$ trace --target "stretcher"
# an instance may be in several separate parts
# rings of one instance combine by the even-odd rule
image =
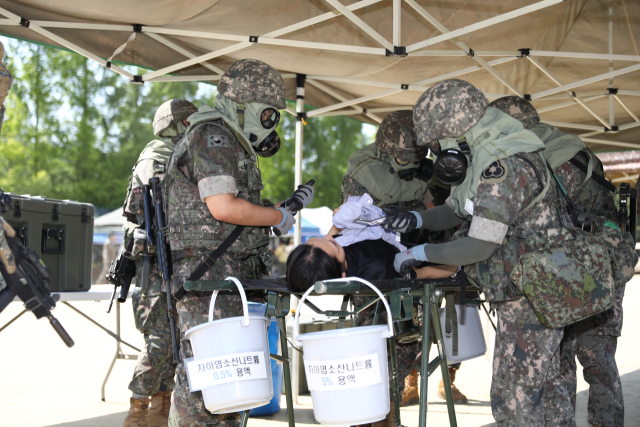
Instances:
[[[446,291],[477,291],[481,290],[468,281],[464,272],[460,271],[453,277],[444,279],[427,279],[411,280],[399,279],[371,281],[382,293],[388,299],[394,321],[410,320],[412,316],[414,302],[422,306],[423,319],[422,336],[422,353],[419,413],[419,427],[426,427],[427,415],[428,378],[439,366],[442,373],[450,426],[457,426],[439,313],[440,304]],[[267,299],[266,317],[275,317],[280,328],[282,355],[270,355],[275,360],[284,364],[284,381],[289,427],[295,427],[290,364],[291,360],[288,353],[288,339],[286,333],[285,318],[290,311],[291,294],[299,297],[303,293],[294,291],[281,279],[268,278],[264,279],[244,279],[240,281],[248,295],[262,293]],[[368,296],[375,297],[362,306],[354,308],[354,312],[345,311],[346,304],[339,310],[321,310],[308,300],[303,301],[314,312],[330,317],[346,318],[376,304],[376,313],[374,317],[374,325],[378,320],[379,297],[373,290],[361,283],[346,279],[339,281],[316,282],[311,296],[329,295],[360,296]],[[237,290],[236,285],[230,280],[201,280],[184,282],[185,291],[230,291]],[[400,409],[397,382],[395,340],[392,336],[388,341],[393,388],[392,398],[394,402],[396,425],[401,427]],[[436,342],[438,355],[429,362],[429,352],[432,340]],[[242,412],[241,427],[246,427],[248,421],[249,411]]]

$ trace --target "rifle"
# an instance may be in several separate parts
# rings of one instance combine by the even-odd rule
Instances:
[[[58,294],[52,296],[48,288],[50,271],[42,262],[35,252],[15,240],[7,238],[7,242],[16,262],[16,271],[12,274],[8,273],[3,263],[0,262],[0,273],[4,278],[7,286],[0,294],[0,313],[17,296],[23,301],[26,310],[30,311],[39,319],[46,316],[53,328],[68,347],[72,347],[74,342],[60,323],[51,313],[60,297]],[[11,204],[11,198],[0,190],[0,211],[6,212],[5,208]]]
[[[125,303],[129,291],[132,280],[136,273],[135,263],[131,260],[134,241],[133,237],[132,237],[126,247],[122,244],[115,260],[111,264],[109,272],[105,277],[114,287],[107,313],[110,313],[118,287],[120,287],[120,294],[117,300],[121,303]]]
[[[179,364],[180,360],[179,347],[176,335],[175,322],[175,310],[173,306],[173,296],[171,290],[171,275],[170,252],[164,234],[166,225],[165,220],[161,187],[159,178],[155,177],[149,180],[149,185],[143,186],[143,197],[145,214],[150,216],[153,211],[153,217],[152,233],[147,233],[147,244],[155,247],[156,256],[158,269],[161,274],[166,291],[168,312],[172,341],[172,350],[174,361]],[[152,200],[152,206],[149,202],[148,192],[151,192]],[[155,233],[155,242],[153,239],[154,231]]]

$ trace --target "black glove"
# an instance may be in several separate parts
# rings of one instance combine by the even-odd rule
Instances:
[[[305,208],[312,203],[314,195],[314,190],[313,185],[316,181],[312,180],[303,185],[299,185],[297,190],[295,190],[291,197],[281,203],[281,207],[286,208],[290,211],[295,213]]]
[[[382,224],[383,228],[403,233],[408,233],[416,229],[418,225],[418,220],[416,214],[410,211],[399,210],[396,206],[382,207],[382,210],[385,212],[386,216],[385,222]]]

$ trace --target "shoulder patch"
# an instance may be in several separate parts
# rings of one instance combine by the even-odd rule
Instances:
[[[481,177],[484,182],[488,184],[494,184],[502,182],[506,177],[508,171],[505,162],[501,160],[496,161],[489,165],[489,167],[484,170]]]
[[[229,137],[225,135],[215,134],[211,135],[209,135],[205,138],[207,138],[207,146],[210,147],[229,147],[230,145],[229,141]]]

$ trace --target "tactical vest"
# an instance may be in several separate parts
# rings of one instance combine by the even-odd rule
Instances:
[[[167,238],[172,251],[194,248],[214,249],[220,245],[234,229],[236,225],[218,221],[211,214],[206,204],[200,200],[198,186],[192,177],[187,177],[178,166],[182,164],[188,164],[193,161],[189,156],[188,147],[195,127],[206,124],[219,126],[227,134],[228,130],[224,122],[213,115],[210,119],[204,118],[193,123],[176,146],[167,166],[167,172],[162,184],[165,203],[165,214],[168,231]],[[235,177],[238,193],[236,197],[243,199],[260,206],[260,192],[263,188],[260,172],[255,160],[255,156],[249,155],[235,138],[230,143],[238,148],[235,153],[238,157],[238,169]],[[233,258],[242,259],[260,252],[260,248],[268,245],[269,227],[246,227],[227,252]]]
[[[509,275],[518,262],[519,256],[518,250],[522,243],[521,237],[529,231],[554,227],[561,227],[562,222],[559,211],[560,206],[553,183],[548,183],[543,180],[545,176],[545,166],[537,153],[519,153],[518,157],[526,159],[527,164],[537,172],[539,193],[527,207],[520,212],[511,226],[502,244],[498,246],[490,258],[484,261],[465,267],[464,271],[471,280],[478,283],[482,287],[486,300],[492,302],[503,302],[517,299],[524,296],[511,281]],[[543,215],[550,210],[549,220],[543,225],[536,224],[535,219]],[[464,227],[469,227],[467,223],[460,232],[455,233],[456,238],[462,237]]]

